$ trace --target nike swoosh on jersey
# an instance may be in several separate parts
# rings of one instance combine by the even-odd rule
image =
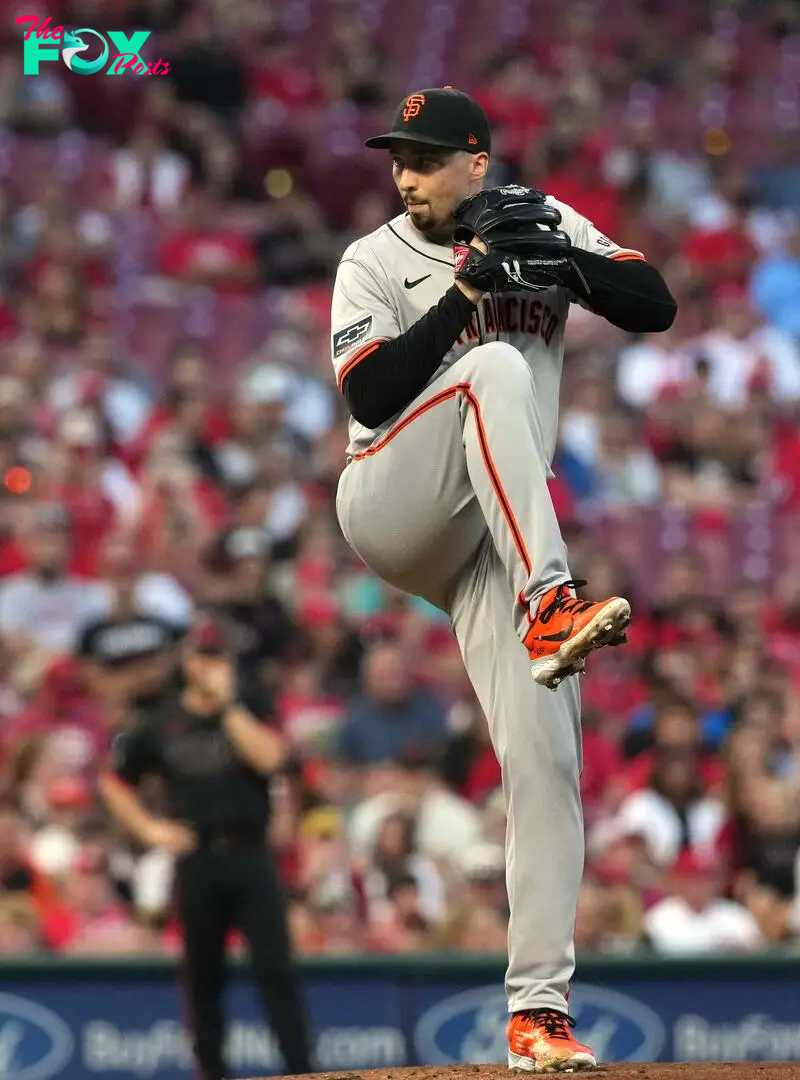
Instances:
[[[404,285],[406,289],[412,289],[432,276],[433,275],[429,274],[421,277],[413,281],[409,281],[408,278],[405,278]]]

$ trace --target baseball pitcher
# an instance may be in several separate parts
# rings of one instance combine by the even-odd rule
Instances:
[[[506,862],[510,912],[507,971],[509,1066],[539,1072],[595,1068],[592,1050],[574,1040],[567,999],[574,965],[573,927],[584,858],[580,797],[581,737],[578,679],[590,651],[623,642],[631,608],[621,596],[595,603],[576,599],[564,544],[547,486],[555,446],[565,325],[571,303],[581,304],[623,330],[638,333],[667,330],[677,307],[659,272],[637,251],[620,248],[572,208],[535,190],[517,186],[483,189],[491,148],[487,116],[469,96],[448,87],[415,92],[398,105],[390,132],[368,140],[366,146],[387,150],[405,212],[347,247],[338,269],[332,303],[332,360],[351,415],[348,459],[337,492],[337,512],[344,535],[355,552],[381,578],[447,611],[501,764],[508,817]]]

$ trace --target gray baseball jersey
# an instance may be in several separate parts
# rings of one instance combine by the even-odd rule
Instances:
[[[441,298],[454,281],[452,249],[428,241],[412,224],[407,214],[402,214],[350,245],[342,256],[334,287],[332,309],[332,357],[339,388],[350,371],[383,341],[391,340],[408,329]],[[548,464],[554,454],[557,432],[557,415],[566,319],[570,303],[577,300],[567,290],[555,288],[540,292],[520,291],[483,299],[471,323],[444,358],[431,383],[462,354],[478,345],[499,339],[517,347],[531,366],[542,411]],[[574,246],[616,259],[644,259],[642,253],[617,246],[571,207],[549,196],[546,201],[561,211],[563,227]],[[371,445],[393,423],[393,419],[376,432],[350,420],[350,454],[357,454]]]
[[[574,969],[573,929],[583,866],[583,830],[579,781],[581,762],[580,701],[576,677],[567,678],[555,694],[532,681],[528,653],[522,644],[541,595],[572,577],[547,482],[555,446],[565,324],[572,296],[566,289],[487,296],[424,390],[398,415],[374,431],[351,420],[349,458],[337,490],[337,517],[349,545],[379,577],[442,608],[449,616],[469,676],[488,723],[507,801],[506,860],[510,911],[506,989],[510,1011],[540,1008],[567,1011],[568,988]],[[427,241],[403,214],[347,248],[338,271],[332,303],[332,353],[340,388],[347,374],[380,344],[407,330],[442,297],[453,282],[453,250]],[[548,198],[562,213],[562,225],[575,246],[618,259],[643,259],[642,253],[620,248],[569,207]]]

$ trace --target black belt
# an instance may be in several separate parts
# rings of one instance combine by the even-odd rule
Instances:
[[[218,828],[205,828],[197,830],[198,844],[201,849],[220,850],[230,850],[238,848],[266,848],[265,830],[253,830],[252,828],[220,827]]]

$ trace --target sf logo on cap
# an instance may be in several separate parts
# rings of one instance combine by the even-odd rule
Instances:
[[[407,98],[405,107],[403,113],[403,118],[406,123],[411,119],[419,115],[425,103],[425,98],[424,94],[413,94]]]

